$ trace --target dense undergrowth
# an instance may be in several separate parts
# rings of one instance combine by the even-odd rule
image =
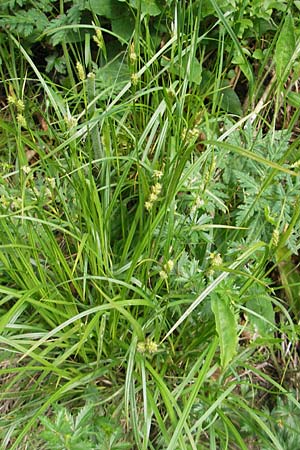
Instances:
[[[1,111],[0,124],[0,309],[1,448],[6,449],[231,449],[300,449],[299,358],[299,310],[300,306],[299,249],[300,216],[299,135],[299,2],[189,0],[185,1],[122,0],[55,2],[44,0],[10,0],[0,4]]]

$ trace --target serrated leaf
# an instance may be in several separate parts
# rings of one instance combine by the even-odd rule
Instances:
[[[295,48],[295,30],[294,21],[291,15],[289,13],[286,18],[277,41],[274,55],[276,70],[277,79],[284,83],[288,75],[292,58]]]
[[[211,308],[214,314],[215,318],[216,330],[219,337],[221,364],[222,368],[225,369],[236,354],[236,350],[238,341],[237,332],[237,326],[235,316],[233,311],[230,305],[230,298],[226,295],[220,295],[214,292],[211,296]]]
[[[37,32],[39,33],[47,27],[49,23],[46,15],[42,12],[33,8],[31,8],[26,11],[21,10],[17,11],[15,15],[11,15],[0,19],[0,27],[9,27],[10,31],[18,33],[20,37],[21,36],[27,38]]]
[[[78,42],[83,40],[83,30],[76,28],[76,24],[80,24],[81,14],[81,10],[79,5],[73,5],[67,12],[67,14],[63,14],[52,20],[46,31],[51,33],[51,43],[55,46],[63,42],[71,43],[72,42]],[[66,26],[71,25],[74,27],[71,30]],[[52,30],[54,31],[52,35]]]

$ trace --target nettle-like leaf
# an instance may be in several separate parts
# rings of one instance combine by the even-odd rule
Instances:
[[[289,145],[291,134],[288,130],[275,130],[266,134],[264,137],[260,134],[259,138],[254,142],[254,147],[256,152],[262,156],[266,156],[266,149],[268,149],[268,153],[267,155],[268,159],[275,162],[279,161],[286,151]],[[250,134],[248,134],[248,142],[251,143],[253,139]],[[248,133],[252,133],[251,132],[251,128],[249,127]]]
[[[199,261],[194,258],[191,259],[186,251],[183,252],[179,259],[177,263],[176,269],[173,275],[174,280],[179,283],[183,283],[185,285],[192,282],[196,280],[200,281],[201,277],[200,275],[201,271],[199,265]],[[202,282],[203,285],[203,279]]]
[[[266,409],[264,416],[272,419],[269,423],[273,432],[277,437],[284,450],[292,450],[300,448],[300,415],[298,406],[292,401],[297,397],[297,393],[292,391],[288,396],[276,396],[276,402],[275,407],[271,410]],[[269,450],[269,448],[262,443],[261,450]]]
[[[178,210],[186,212],[188,210],[198,212],[201,216],[201,220],[203,220],[203,214],[207,213],[210,217],[210,219],[215,216],[216,211],[220,210],[225,213],[228,211],[225,202],[228,199],[227,188],[220,180],[217,175],[217,180],[213,175],[211,175],[208,183],[205,179],[206,173],[201,173],[198,167],[188,162],[183,172],[183,178],[185,178],[182,188],[182,190],[187,192],[187,196],[180,195],[180,202],[177,203]],[[186,177],[186,173],[188,173],[189,177]],[[203,186],[205,186],[205,190],[203,190]]]
[[[214,314],[216,329],[219,339],[221,365],[224,370],[232,360],[236,353],[238,341],[237,324],[236,317],[231,304],[231,298],[227,289],[223,291],[219,289],[210,295],[211,300],[211,308]]]

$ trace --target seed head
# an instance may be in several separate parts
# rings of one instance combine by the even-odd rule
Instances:
[[[25,117],[20,113],[18,114],[17,115],[17,122],[24,128],[28,127],[27,126],[27,123]]]
[[[76,64],[76,68],[78,75],[79,79],[82,81],[84,81],[86,77],[85,76],[85,72],[82,64],[81,64],[78,60]]]
[[[105,49],[105,45],[102,32],[100,28],[97,28],[96,31],[96,35],[93,36],[93,39],[94,41],[101,50],[103,50]]]
[[[223,263],[222,257],[221,257],[220,253],[216,253],[212,252],[214,253],[210,253],[209,258],[210,256],[211,262],[212,267],[217,268],[215,267],[220,267]]]
[[[25,106],[23,101],[20,99],[16,101],[16,106],[19,113],[21,113],[25,110]]]
[[[136,62],[137,60],[137,54],[135,53],[134,44],[133,42],[130,47],[130,51],[129,55],[130,61],[132,64]]]
[[[131,81],[133,86],[136,86],[138,84],[139,76],[137,73],[133,73],[131,76]]]
[[[272,234],[272,238],[271,243],[273,247],[277,247],[279,242],[280,235],[278,229],[274,229],[273,233]]]

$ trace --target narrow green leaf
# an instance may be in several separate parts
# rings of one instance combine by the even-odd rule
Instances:
[[[234,313],[230,306],[230,300],[226,294],[221,296],[215,292],[211,294],[211,307],[215,317],[216,329],[219,337],[219,341],[221,356],[221,366],[225,369],[236,353],[237,342],[238,342],[236,321]]]
[[[223,13],[220,7],[220,3],[215,0],[210,0],[213,6],[216,13],[224,27],[227,32],[231,38],[235,47],[235,60],[239,62],[234,63],[238,64],[244,74],[250,83],[250,88],[254,83],[253,71],[251,66],[245,55],[242,47],[238,38],[234,32],[227,18]]]
[[[289,72],[293,54],[295,49],[295,30],[294,21],[291,15],[289,13],[286,18],[277,41],[274,56],[276,68],[276,73],[278,80],[283,83],[287,77]]]
[[[185,423],[188,417],[193,406],[199,391],[207,375],[208,371],[213,359],[217,345],[217,341],[215,337],[209,347],[208,353],[204,363],[200,371],[197,379],[194,385],[183,412],[180,417],[176,427],[173,434],[172,438],[166,450],[172,450],[178,448],[176,444],[182,435],[182,431]]]

